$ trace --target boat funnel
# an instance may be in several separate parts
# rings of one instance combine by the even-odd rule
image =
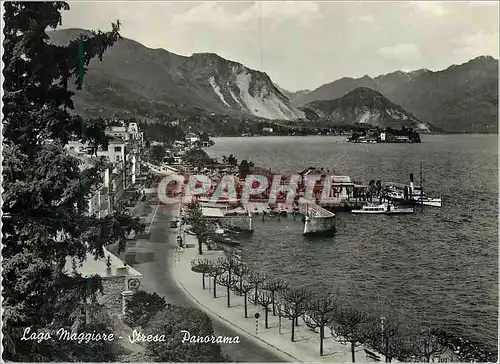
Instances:
[[[413,193],[414,187],[414,176],[412,172],[410,175],[410,189]]]

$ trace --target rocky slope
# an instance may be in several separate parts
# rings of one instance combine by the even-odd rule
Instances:
[[[290,100],[292,104],[298,99],[299,99],[311,92],[310,90],[301,90],[293,92],[286,90],[275,84],[274,84],[277,89],[285,96]]]
[[[303,112],[291,106],[289,101],[274,85],[267,74],[246,67],[239,63],[227,60],[213,53],[194,54],[190,57],[180,56],[162,49],[150,49],[132,40],[125,38],[119,41],[104,54],[103,61],[93,60],[85,77],[83,91],[75,91],[75,107],[77,112],[89,116],[130,116],[152,118],[159,113],[181,113],[196,109],[218,114],[246,116],[259,118],[291,120],[303,117]],[[49,33],[52,43],[65,44],[86,31],[79,29],[65,29]]]
[[[411,72],[403,72],[399,71],[373,78],[367,76],[358,79],[344,78],[322,86],[304,96],[294,99],[293,105],[302,106],[316,100],[332,100],[343,96],[359,87],[368,87],[381,93],[386,97],[421,119],[449,132],[498,132],[498,60],[488,56],[482,56],[460,65],[454,65],[444,70],[435,72],[423,69]]]
[[[380,93],[369,88],[365,87],[358,87],[342,97],[332,100],[324,100],[314,101],[304,106],[303,109],[307,116],[311,119],[319,118],[328,120],[333,124],[346,124],[350,125],[361,124],[376,126],[384,128],[388,127],[400,129],[402,126],[409,127],[422,132],[429,132],[433,130],[432,126],[419,120],[414,116],[406,111],[401,107],[391,102]]]

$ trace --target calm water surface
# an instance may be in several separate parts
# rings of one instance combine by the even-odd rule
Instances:
[[[409,310],[421,316],[421,320],[485,343],[492,349],[497,349],[498,312],[498,135],[448,135],[430,136],[424,135],[422,144],[373,144],[367,145],[346,143],[343,137],[276,137],[216,138],[214,146],[206,151],[215,157],[232,154],[240,161],[245,159],[278,172],[296,172],[308,166],[324,167],[356,180],[367,182],[372,179],[386,181],[407,182],[412,172],[419,181],[419,162],[423,162],[426,193],[432,197],[442,196],[443,208],[428,207],[410,216],[379,216],[338,214],[338,230],[334,237],[307,238],[302,236],[302,222],[288,218],[263,222],[259,217],[254,217],[255,233],[244,242],[243,257],[250,265],[281,277],[292,283],[307,286],[314,290],[339,291],[344,294],[350,294],[354,285],[358,291],[360,303],[382,301],[391,308]]]

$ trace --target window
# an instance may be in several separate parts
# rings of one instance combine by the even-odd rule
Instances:
[[[121,152],[121,146],[117,146],[119,147],[115,147],[114,150],[116,152]]]

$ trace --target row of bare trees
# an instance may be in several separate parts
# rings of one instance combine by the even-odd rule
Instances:
[[[227,306],[231,308],[231,292],[244,298],[244,317],[248,319],[248,302],[254,305],[264,307],[265,316],[265,328],[269,329],[269,315],[278,316],[281,331],[281,318],[291,320],[291,341],[295,342],[295,331],[301,317],[307,327],[319,331],[320,341],[319,346],[320,356],[324,355],[325,328],[329,328],[333,339],[343,344],[350,345],[352,362],[355,362],[355,348],[362,345],[369,356],[378,357],[368,349],[375,351],[385,356],[385,361],[390,363],[392,359],[405,362],[429,362],[437,358],[457,361],[458,359],[438,335],[439,331],[419,326],[416,319],[403,314],[380,309],[362,307],[342,298],[339,293],[326,296],[314,295],[309,289],[292,287],[285,281],[271,277],[266,274],[253,272],[240,260],[229,255],[214,261],[203,259],[196,259],[191,262],[193,271],[202,274],[202,285],[206,288],[205,280],[207,276],[213,278],[213,296],[217,298],[217,284],[227,288]]]

